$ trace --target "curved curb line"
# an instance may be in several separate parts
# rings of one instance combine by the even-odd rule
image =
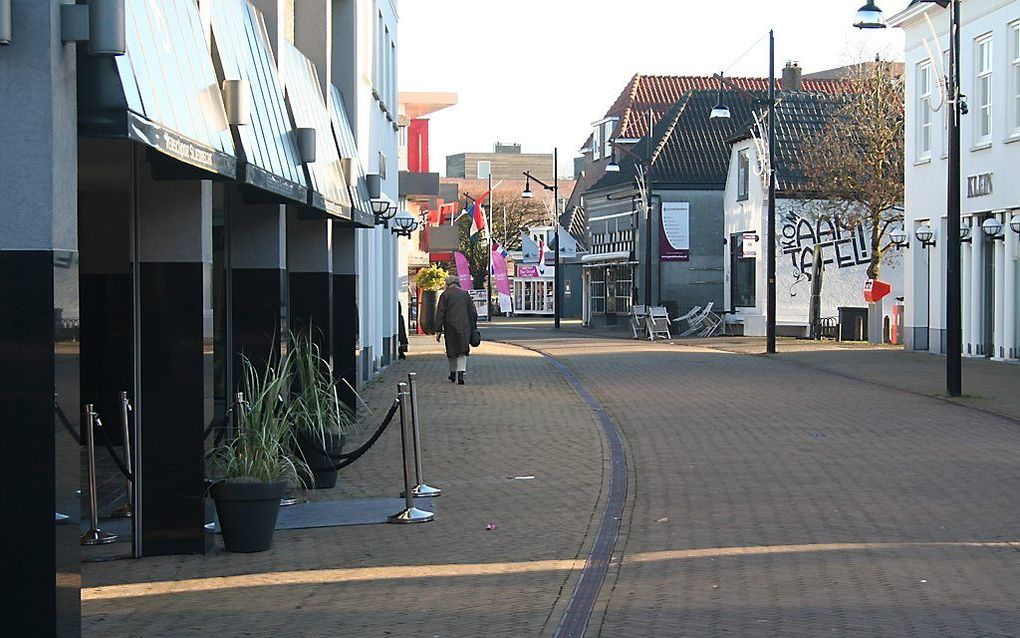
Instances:
[[[608,570],[618,540],[628,487],[628,468],[622,438],[617,424],[569,367],[555,357],[537,349],[511,342],[502,342],[535,352],[548,359],[597,417],[609,446],[610,468],[608,491],[606,506],[596,532],[595,539],[559,624],[553,638],[583,638]]]

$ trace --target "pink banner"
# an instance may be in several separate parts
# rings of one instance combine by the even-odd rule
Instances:
[[[511,295],[506,261],[502,253],[493,248],[492,255],[493,272],[495,280],[497,292],[502,295]]]
[[[454,253],[456,267],[457,269],[461,287],[464,290],[471,290],[473,287],[471,276],[469,263],[465,255],[459,251]]]

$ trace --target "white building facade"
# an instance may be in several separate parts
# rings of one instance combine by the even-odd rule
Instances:
[[[962,308],[963,354],[1015,362],[1020,358],[1020,261],[1020,180],[1016,179],[1020,162],[1020,0],[969,0],[961,4],[961,92],[966,96],[969,113],[963,117],[961,132],[962,212]],[[906,313],[905,345],[909,349],[942,353],[946,352],[946,209],[948,134],[944,78],[948,72],[949,12],[932,3],[919,3],[894,16],[889,23],[905,31],[906,93],[906,125],[905,224],[910,246],[905,253]],[[921,242],[916,238],[918,229],[932,232],[931,242]]]

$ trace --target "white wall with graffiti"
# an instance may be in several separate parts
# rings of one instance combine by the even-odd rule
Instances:
[[[863,228],[848,230],[826,214],[826,202],[789,199],[778,193],[776,226],[777,256],[777,322],[781,334],[806,334],[808,328],[813,256],[815,245],[821,246],[824,267],[821,300],[821,317],[837,317],[839,307],[867,307],[863,292],[871,256],[869,233]],[[724,310],[735,313],[734,320],[742,324],[745,335],[765,335],[766,284],[767,192],[760,179],[753,175],[740,187],[738,152],[746,148],[753,158],[754,150],[751,141],[734,144],[734,158],[725,196]],[[896,251],[888,251],[881,266],[880,279],[892,285],[893,291],[885,300],[885,313],[890,316],[894,298],[903,296],[902,255]]]

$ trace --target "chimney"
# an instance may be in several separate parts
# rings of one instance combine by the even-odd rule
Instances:
[[[782,72],[782,77],[781,86],[783,91],[802,91],[802,69],[796,61],[787,63]]]

